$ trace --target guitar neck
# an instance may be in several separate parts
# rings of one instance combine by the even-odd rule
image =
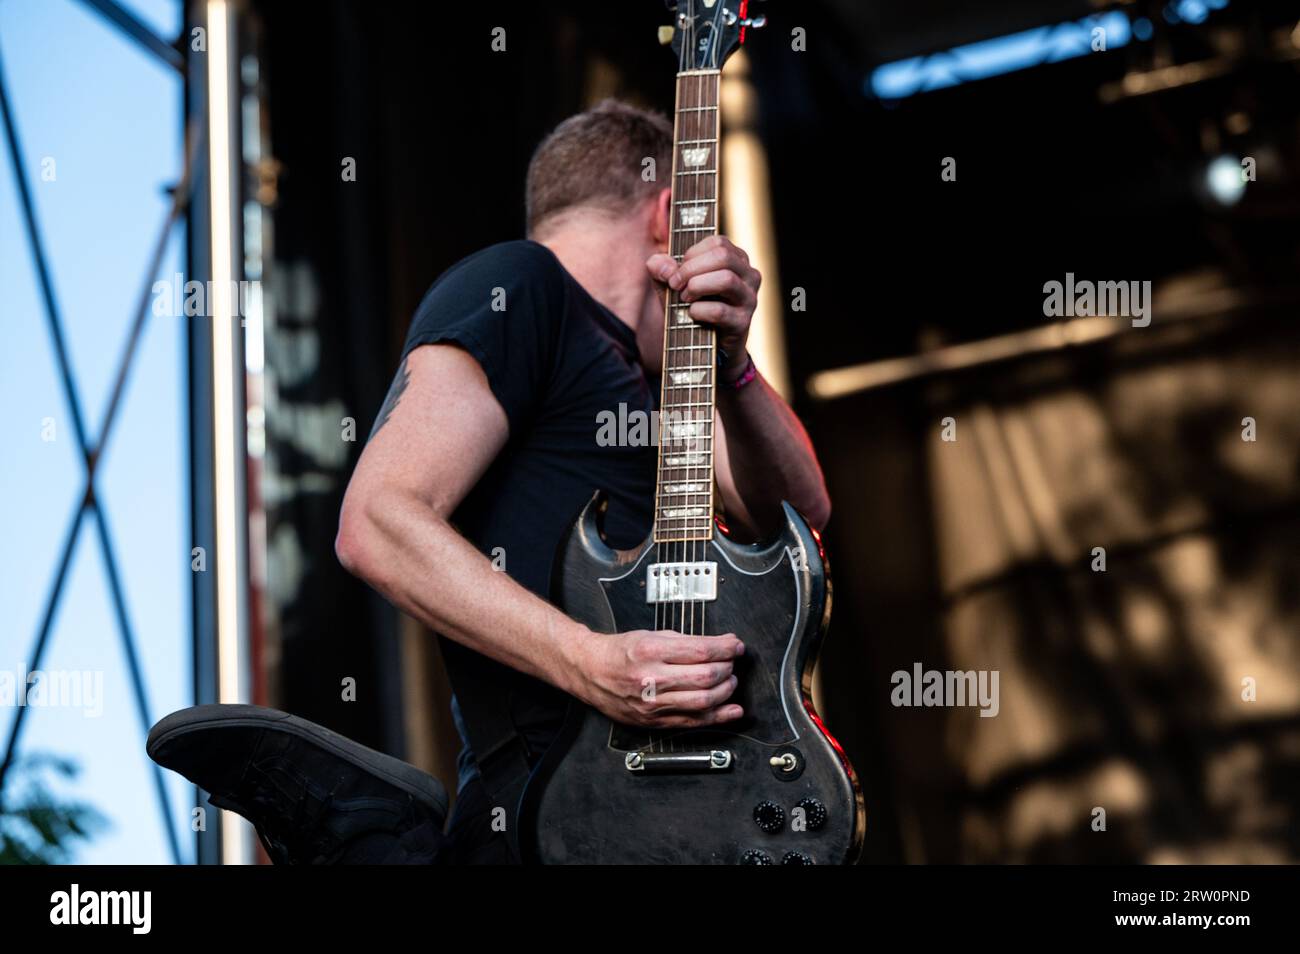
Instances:
[[[669,289],[666,302],[662,387],[660,407],[660,436],[654,530],[655,542],[712,540],[714,474],[713,441],[717,355],[714,329],[696,324],[689,316],[689,304],[681,302],[679,294]],[[680,263],[687,249],[718,231],[718,147],[720,135],[718,70],[681,71],[677,78],[672,186],[670,252]]]

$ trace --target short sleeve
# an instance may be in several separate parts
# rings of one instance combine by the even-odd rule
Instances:
[[[565,281],[562,267],[550,251],[537,243],[520,241],[495,245],[460,262],[436,281],[416,309],[403,350],[403,358],[419,345],[454,342],[471,354],[482,367],[493,393],[507,415],[512,435],[519,432],[531,419],[544,394],[556,359],[564,312]]]

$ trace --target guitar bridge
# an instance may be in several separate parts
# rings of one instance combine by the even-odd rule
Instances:
[[[639,751],[626,753],[625,768],[631,772],[651,774],[697,773],[729,770],[733,766],[734,756],[730,750],[710,750],[698,752],[657,753]]]
[[[677,562],[652,564],[647,567],[646,586],[646,602],[652,604],[674,602],[699,602],[716,600],[718,575],[716,562]]]

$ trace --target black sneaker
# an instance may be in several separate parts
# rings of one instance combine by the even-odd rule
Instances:
[[[434,864],[441,843],[448,802],[447,792],[437,779],[400,760],[371,749],[316,724],[277,710],[251,705],[216,704],[191,707],[167,715],[150,730],[146,752],[157,763],[186,777],[208,793],[211,805],[233,811],[251,821],[274,864]]]

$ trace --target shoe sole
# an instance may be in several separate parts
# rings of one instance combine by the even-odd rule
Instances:
[[[157,752],[171,740],[199,728],[250,727],[282,732],[304,740],[381,779],[407,794],[441,817],[446,817],[448,802],[446,790],[436,778],[396,758],[374,750],[321,726],[279,710],[249,704],[205,704],[180,710],[165,717],[150,729],[146,745],[148,756],[159,764],[168,767],[157,758]]]

